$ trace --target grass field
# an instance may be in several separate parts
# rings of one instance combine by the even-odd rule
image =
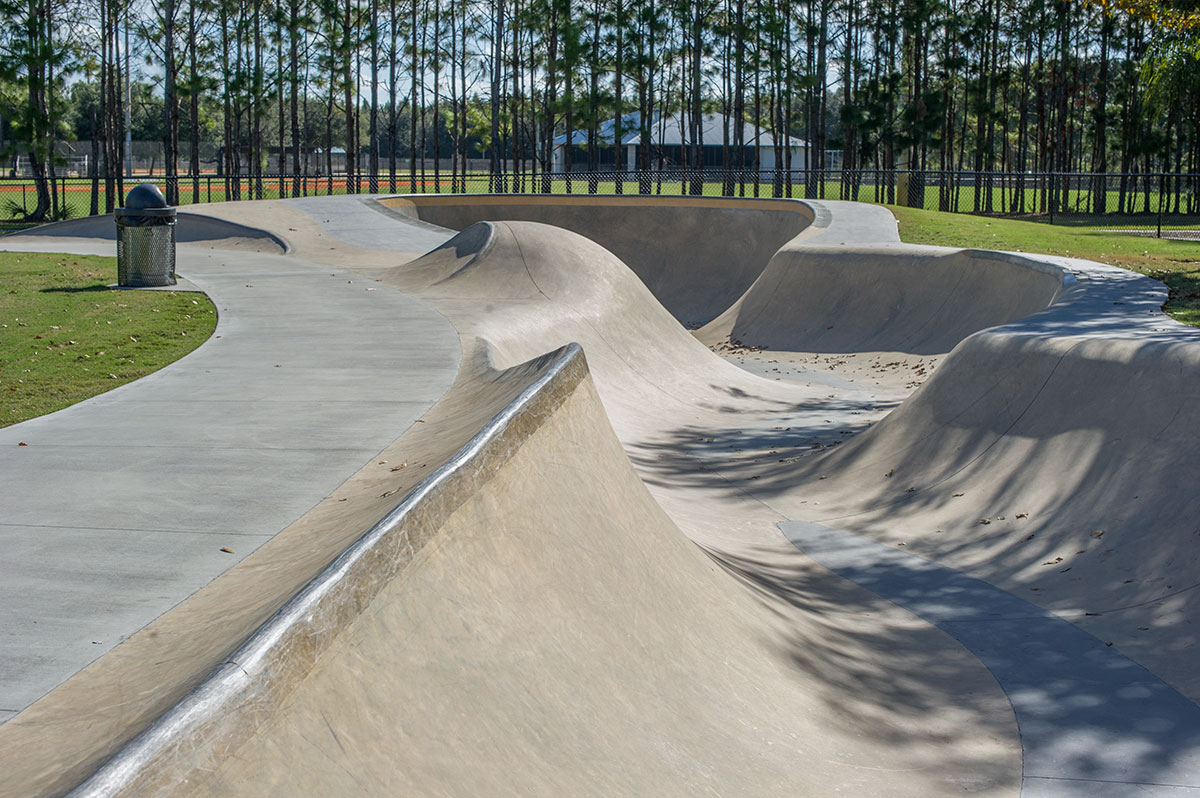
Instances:
[[[195,178],[179,177],[180,205],[243,199],[276,199],[289,196],[340,195],[350,191],[345,176],[289,178],[267,176],[256,180],[245,177],[230,181],[212,174]],[[815,180],[805,183],[802,175],[795,175],[791,185],[781,182],[777,188],[770,179],[723,182],[720,173],[697,172],[704,177],[699,193],[704,196],[772,197],[776,193],[797,198],[844,199],[881,203],[890,201],[885,187],[863,184],[855,192],[839,179]],[[504,176],[494,179],[485,173],[471,174],[456,183],[449,173],[418,175],[414,181],[406,173],[398,172],[393,180],[388,174],[358,180],[359,193],[448,193],[457,190],[472,193],[536,193],[544,187],[541,176]],[[1037,216],[1044,198],[1039,188],[1027,187],[1018,192],[1009,189],[978,187],[967,178],[947,196],[950,211],[1027,218]],[[1057,224],[1152,229],[1160,222],[1157,186],[1151,191],[1128,192],[1127,203],[1133,202],[1138,213],[1091,215],[1091,193],[1085,190],[1070,190],[1064,211],[1054,215]],[[638,194],[639,184],[635,178],[617,181],[611,172],[593,176],[582,172],[554,176],[550,184],[551,194]],[[0,228],[11,230],[23,226],[19,220],[36,206],[36,194],[32,180],[1,178],[0,183]],[[60,179],[56,192],[63,217],[74,218],[90,214],[92,182],[84,178]],[[694,186],[681,180],[679,173],[653,173],[645,188],[649,193],[676,196],[689,193]],[[1167,215],[1161,219],[1166,229],[1183,228],[1200,229],[1200,216]],[[937,185],[927,185],[924,192],[924,209],[937,210],[943,198]],[[153,182],[165,188],[163,177],[136,176],[126,181],[126,190],[141,182]],[[1108,209],[1117,209],[1121,192],[1110,188],[1106,197]],[[1164,211],[1172,210],[1174,194],[1167,194]],[[103,209],[105,196],[101,184],[97,207]],[[740,174],[742,178],[753,177],[753,172]]]
[[[901,239],[908,243],[1053,254],[1092,260],[1137,271],[1164,282],[1170,290],[1170,298],[1164,309],[1172,317],[1186,324],[1200,327],[1200,242],[1144,238],[1086,228],[1060,226],[1034,222],[945,213],[888,206],[898,219]]]
[[[116,259],[108,257],[0,252],[0,412],[0,427],[55,411],[153,372],[191,352],[212,334],[217,320],[216,309],[205,295],[192,292],[121,290],[107,288],[116,281]]]

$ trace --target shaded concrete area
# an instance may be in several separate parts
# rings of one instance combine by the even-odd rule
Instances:
[[[886,210],[833,202],[760,209],[806,220],[780,242],[719,251],[725,202],[578,198],[565,203],[571,225],[594,210],[610,232],[654,218],[667,279],[653,285],[653,257],[631,267],[599,241],[553,225],[553,202],[434,197],[465,229],[411,263],[408,248],[432,233],[418,198],[385,199],[389,213],[357,198],[211,206],[214,218],[248,215],[286,239],[297,260],[350,264],[374,286],[422,303],[452,325],[466,354],[452,386],[405,433],[258,550],[2,727],[0,744],[15,775],[0,793],[54,792],[85,781],[79,795],[213,795],[278,793],[592,795],[1050,795],[1187,794],[1196,724],[1190,571],[1196,559],[1188,482],[1195,474],[1196,335],[1160,314],[1161,286],[1122,271],[1076,261],[903,247]],[[708,327],[691,334],[668,305],[693,299],[687,276],[721,295]],[[823,537],[785,538],[779,530],[833,529],[861,557],[844,563]],[[748,276],[741,289],[708,280],[708,269]],[[660,223],[691,212],[710,221],[702,230]],[[532,218],[474,222],[519,206]],[[156,687],[136,696],[118,686],[132,679]],[[1014,636],[972,636],[986,622]],[[425,340],[413,330],[402,346],[419,349]],[[407,213],[421,218],[404,238]]]
[[[1066,621],[1006,591],[902,551],[831,528],[807,522],[791,521],[779,524],[788,539],[822,565],[914,613],[951,634],[987,665],[1010,697],[1020,729],[1023,753],[1023,796],[1060,795],[1200,794],[1200,707],[1112,647]]]

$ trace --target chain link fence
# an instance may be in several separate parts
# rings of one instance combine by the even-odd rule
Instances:
[[[551,172],[536,171],[462,172],[451,170],[411,171],[353,176],[345,175],[182,176],[173,178],[136,176],[124,179],[124,191],[141,182],[153,182],[169,195],[168,182],[178,191],[179,205],[199,203],[361,193],[450,193],[635,195],[788,198],[860,201],[1102,229],[1134,235],[1200,240],[1200,174],[1156,173],[1021,173],[915,170],[813,170],[773,171],[667,168],[641,171]],[[46,218],[74,218],[105,209],[105,181],[86,178],[60,178],[47,183],[54,195]],[[31,178],[0,177],[0,228],[19,229],[38,204],[36,184]]]

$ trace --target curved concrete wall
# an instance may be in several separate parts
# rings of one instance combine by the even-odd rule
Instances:
[[[224,241],[236,243],[237,248],[271,252],[287,252],[288,246],[282,238],[266,230],[205,215],[185,212],[177,213],[176,239],[179,244]],[[103,214],[47,224],[19,232],[23,236],[68,237],[91,238],[116,241],[116,228],[113,214]]]
[[[462,230],[479,221],[535,221],[567,229],[598,242],[630,267],[668,310],[685,326],[697,327],[718,316],[749,288],[778,249],[810,226],[813,210],[803,203],[786,200],[751,200],[708,198],[629,196],[615,197],[589,196],[414,195],[379,199],[380,203],[394,210],[451,229]]]
[[[911,246],[885,248],[819,247],[785,244],[739,302],[699,334],[703,341],[729,340],[742,345],[789,351],[835,353],[883,351],[922,354],[945,354],[970,333],[1018,319],[1046,308],[1058,296],[1066,272],[1035,260],[1004,253]]]
[[[1200,675],[1187,653],[1199,645],[1200,592],[1193,590],[1200,552],[1192,486],[1200,469],[1200,332],[1163,316],[1164,286],[1141,276],[1107,266],[1065,261],[1076,272],[1053,305],[1023,319],[964,338],[921,388],[875,426],[829,453],[790,467],[789,478],[804,486],[805,506],[792,508],[804,520],[844,527],[971,573],[1061,615],[1153,671],[1193,701],[1200,700]]]

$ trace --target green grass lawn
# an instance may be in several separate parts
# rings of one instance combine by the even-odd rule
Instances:
[[[1200,242],[1146,238],[1085,228],[1054,226],[1044,223],[973,216],[888,206],[898,219],[901,239],[908,243],[1040,253],[1083,258],[1133,270],[1164,282],[1170,290],[1170,297],[1163,310],[1184,324],[1200,327]]]
[[[217,311],[205,295],[191,292],[108,289],[117,280],[116,259],[112,257],[0,252],[0,427],[52,412],[146,375],[184,356],[205,341],[216,327]]]

